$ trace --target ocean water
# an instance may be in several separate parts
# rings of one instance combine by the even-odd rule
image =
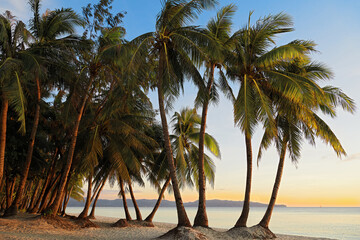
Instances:
[[[285,208],[275,208],[272,217],[270,224],[270,228],[274,233],[297,235],[316,237],[323,237],[337,239],[343,239],[360,240],[360,208],[298,208],[289,207]],[[234,225],[241,212],[241,208],[213,208],[207,208],[210,227],[223,228],[229,229]],[[158,222],[177,223],[176,208],[159,208],[154,218],[154,222]],[[103,216],[119,218],[124,218],[124,213],[123,208],[117,207],[96,207],[96,216]],[[250,211],[248,226],[256,225],[261,219],[266,209],[261,207],[253,207]],[[190,207],[186,208],[190,221],[193,221],[197,208]],[[75,207],[68,207],[66,212],[69,214],[77,214],[81,212],[83,208]],[[152,208],[141,208],[143,219],[151,212]],[[131,206],[129,211],[135,219],[135,211]]]

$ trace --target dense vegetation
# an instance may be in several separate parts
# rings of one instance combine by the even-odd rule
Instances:
[[[141,185],[149,181],[159,192],[159,200],[146,221],[151,222],[170,183],[175,197],[179,226],[192,226],[183,205],[180,189],[185,185],[196,186],[199,192],[199,204],[194,226],[208,226],[206,211],[206,180],[212,185],[215,175],[215,158],[220,158],[220,150],[215,138],[205,131],[209,104],[218,102],[220,90],[230,99],[234,110],[234,121],[244,135],[246,147],[247,174],[243,211],[234,227],[246,227],[251,193],[253,155],[252,138],[256,125],[262,125],[265,129],[257,160],[273,142],[279,153],[279,164],[273,191],[266,214],[259,224],[267,229],[281,180],[285,158],[287,151],[292,161],[298,161],[303,137],[313,145],[316,136],[329,144],[339,156],[346,154],[338,139],[327,124],[321,118],[322,114],[335,117],[338,106],[352,113],[355,109],[354,101],[336,87],[318,85],[321,81],[331,79],[332,73],[325,65],[312,61],[310,54],[316,51],[313,41],[295,40],[279,47],[274,40],[278,35],[293,31],[291,17],[283,13],[263,17],[251,24],[251,12],[246,26],[236,31],[232,28],[232,17],[236,9],[235,5],[223,6],[205,28],[191,25],[201,12],[218,5],[215,0],[166,0],[158,14],[154,31],[139,36],[132,40],[126,40],[122,21],[125,13],[112,14],[111,0],[102,0],[97,4],[84,6],[82,16],[70,9],[57,9],[41,13],[40,0],[30,0],[32,15],[28,25],[18,20],[8,11],[0,16],[0,92],[1,96],[0,179],[0,207],[6,216],[17,214],[18,210],[49,215],[64,214],[69,198],[83,199],[82,185],[87,181],[87,192],[84,209],[78,218],[94,218],[96,204],[105,183],[118,184],[127,220],[131,219],[126,203],[125,190],[127,186],[136,210],[136,220],[143,220],[132,187],[134,182]],[[166,112],[184,89],[184,81],[192,81],[198,90],[194,108],[187,108],[175,113],[169,125]],[[150,89],[157,91],[161,124],[156,121],[157,112],[153,108],[147,94]],[[91,201],[94,205],[89,215]],[[196,109],[201,109],[201,115],[197,114]]]

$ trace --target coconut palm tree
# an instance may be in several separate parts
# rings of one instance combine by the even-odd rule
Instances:
[[[256,125],[261,121],[267,121],[272,130],[276,131],[273,114],[272,104],[269,93],[271,89],[278,89],[283,86],[283,94],[291,99],[305,95],[310,95],[309,89],[315,89],[318,94],[322,92],[319,86],[308,79],[304,79],[299,75],[276,69],[276,64],[281,61],[288,60],[295,58],[300,58],[314,46],[311,42],[301,41],[297,40],[285,45],[275,47],[269,50],[270,46],[275,45],[274,39],[278,34],[293,31],[290,27],[292,24],[291,18],[287,15],[282,13],[261,18],[252,26],[250,23],[251,12],[249,15],[249,21],[246,27],[238,31],[237,41],[233,55],[229,55],[227,60],[229,65],[227,73],[228,77],[239,82],[240,86],[238,93],[236,97],[230,89],[228,84],[222,80],[222,86],[229,90],[227,94],[233,100],[234,106],[234,120],[244,134],[245,138],[247,166],[246,185],[244,200],[242,213],[234,227],[245,227],[247,222],[249,212],[252,174],[252,143],[251,139]]]
[[[198,154],[198,146],[200,135],[200,131],[199,127],[201,123],[201,117],[196,113],[196,109],[185,108],[174,114],[171,121],[173,128],[173,134],[169,136],[171,139],[175,163],[177,170],[177,176],[179,180],[180,187],[187,186],[199,188],[198,178],[199,175],[197,166],[199,161]],[[154,156],[154,160],[148,170],[149,175],[154,175],[158,182],[164,181],[163,186],[161,187],[158,199],[152,211],[145,220],[151,223],[166,190],[170,183],[169,173],[167,165],[166,158],[164,151],[162,151]],[[204,166],[206,179],[213,185],[214,184],[215,170],[215,165],[211,157],[206,154],[204,156]],[[210,135],[206,132],[205,137],[205,146],[215,157],[220,158],[220,150],[217,141]],[[161,143],[163,140],[159,139]]]
[[[198,177],[199,175],[199,171],[197,167],[199,159],[198,156],[198,147],[200,136],[200,132],[199,125],[201,125],[201,119],[195,109],[184,108],[180,112],[176,112],[171,120],[173,127],[173,133],[170,137],[172,142],[174,156],[176,163],[179,181],[181,183],[186,183],[187,185],[199,187]],[[217,141],[209,133],[205,133],[204,145],[215,157],[220,158],[220,150]],[[206,169],[206,177],[212,185],[214,182],[214,171],[215,165],[212,159],[206,154],[204,154],[204,169]]]
[[[83,66],[80,72],[79,81],[75,82],[74,83],[76,90],[69,98],[68,104],[73,104],[75,99],[80,99],[78,106],[76,107],[78,113],[73,126],[71,143],[69,147],[68,157],[66,162],[66,166],[62,176],[58,192],[63,194],[68,173],[69,173],[73,159],[81,119],[82,119],[86,106],[91,100],[97,86],[107,85],[107,79],[111,79],[113,78],[108,76],[114,76],[116,72],[111,66],[114,66],[114,61],[122,46],[123,29],[119,27],[115,27],[110,29],[103,29],[102,34],[94,45],[93,53],[83,52],[81,58]],[[53,214],[55,214],[60,205],[60,199],[56,199],[51,209]]]
[[[30,21],[30,29],[35,41],[31,46],[30,51],[43,58],[52,59],[54,55],[50,52],[56,52],[60,47],[65,54],[65,46],[73,45],[77,40],[71,36],[75,33],[76,27],[80,26],[82,22],[79,16],[72,9],[59,9],[52,11],[48,11],[40,17],[40,0],[30,0],[29,3],[34,16]],[[32,158],[35,141],[40,115],[41,94],[43,90],[40,77],[41,73],[39,66],[34,69],[34,78],[36,89],[36,98],[37,104],[34,119],[34,121],[31,132],[26,159],[15,199],[10,209],[6,210],[6,214],[17,214],[17,209],[22,198],[23,193],[29,170]]]
[[[207,50],[208,54],[208,58],[205,62],[207,82],[203,84],[206,85],[206,89],[199,89],[198,100],[202,106],[201,122],[199,144],[199,159],[198,163],[199,179],[198,178],[199,186],[199,193],[198,210],[194,220],[194,226],[199,226],[208,227],[208,220],[206,212],[206,186],[204,170],[204,146],[205,132],[208,108],[211,101],[216,102],[217,93],[214,76],[216,66],[221,72],[221,67],[227,51],[229,51],[235,42],[237,35],[231,36],[232,19],[231,19],[236,9],[235,5],[231,4],[231,5],[226,6],[219,10],[216,17],[210,20],[205,31],[205,32],[209,37],[214,39],[219,45],[219,50],[212,48]]]
[[[212,0],[193,0],[189,1],[183,0],[168,0],[163,2],[162,9],[158,15],[154,32],[145,33],[131,41],[137,48],[134,53],[129,66],[131,71],[146,59],[154,59],[156,62],[156,81],[155,85],[157,89],[160,114],[165,143],[166,152],[177,210],[178,218],[178,226],[185,226],[190,227],[191,225],[184,207],[179,187],[172,151],[171,142],[169,134],[165,108],[165,100],[169,104],[173,98],[178,95],[185,77],[191,78],[197,83],[202,80],[192,60],[198,63],[201,61],[201,57],[205,55],[199,47],[199,43],[203,41],[209,41],[207,36],[197,28],[192,26],[187,26],[187,24],[193,21],[201,11],[213,6],[216,2]]]
[[[265,228],[268,228],[273,210],[276,200],[283,172],[286,153],[288,151],[292,161],[296,164],[300,156],[300,151],[303,138],[307,139],[313,146],[315,143],[315,137],[318,137],[331,146],[338,156],[347,155],[338,139],[331,129],[316,113],[317,110],[321,110],[323,114],[329,115],[335,118],[335,108],[340,105],[344,109],[352,113],[355,109],[354,101],[350,98],[339,89],[331,86],[322,87],[324,95],[313,94],[313,98],[304,98],[301,103],[289,101],[281,101],[281,95],[275,101],[277,115],[275,121],[277,130],[274,136],[273,132],[266,129],[261,142],[258,157],[258,162],[261,158],[263,149],[267,149],[273,141],[279,153],[279,162],[275,181],[272,193],[268,207],[259,225]],[[320,64],[311,62],[308,60],[297,60],[295,61],[283,63],[279,68],[285,68],[286,71],[298,74],[305,78],[309,78],[314,81],[328,79],[331,77],[331,72]]]
[[[21,132],[25,134],[25,107],[26,103],[22,88],[21,82],[24,80],[21,78],[24,67],[22,63],[26,60],[26,55],[28,54],[25,50],[26,45],[28,45],[28,40],[31,36],[24,23],[15,19],[8,10],[4,14],[0,15],[0,76],[1,98],[2,105],[1,106],[1,124],[0,147],[0,182],[2,182],[4,167],[5,152],[8,108],[10,103],[18,115],[18,119],[21,123]],[[28,60],[26,64],[30,64]]]

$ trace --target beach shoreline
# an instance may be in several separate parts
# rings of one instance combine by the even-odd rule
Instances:
[[[10,239],[14,240],[27,239],[65,239],[69,240],[76,239],[129,239],[153,239],[161,236],[177,226],[175,224],[154,222],[154,227],[134,227],[134,226],[119,228],[110,226],[119,220],[119,219],[111,217],[99,216],[95,219],[91,221],[97,225],[97,228],[93,227],[85,228],[64,229],[63,226],[56,226],[56,224],[50,224],[43,218],[41,218],[37,215],[21,213],[17,216],[9,218],[0,218],[0,239]],[[231,239],[231,237],[226,234],[227,229],[215,228],[212,230],[197,228],[195,229],[206,235],[207,239]],[[276,234],[278,240],[288,240],[292,239],[297,240],[331,240],[328,238],[310,237],[280,234]],[[248,239],[240,237],[236,239]]]

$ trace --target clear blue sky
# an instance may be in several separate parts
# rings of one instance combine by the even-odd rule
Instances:
[[[334,79],[328,83],[341,88],[359,104],[360,98],[358,92],[360,88],[360,64],[359,60],[360,52],[360,1],[355,0],[339,1],[332,0],[302,1],[276,0],[239,1],[221,0],[217,8],[211,11],[204,12],[194,24],[204,26],[220,7],[232,3],[238,5],[238,10],[234,18],[234,32],[246,23],[249,11],[254,10],[253,19],[273,13],[285,12],[291,15],[294,20],[295,31],[285,35],[278,39],[278,45],[296,39],[314,40],[318,45],[319,54],[312,56],[317,60],[327,64],[335,74]],[[359,113],[352,115],[339,111],[338,118],[334,119],[327,119],[329,124],[340,139],[348,154],[347,158],[337,159],[336,155],[329,147],[318,141],[315,149],[305,143],[297,168],[288,159],[279,195],[279,202],[293,206],[360,206],[360,149],[359,138],[360,134]],[[210,108],[208,120],[208,132],[215,136],[220,144],[223,159],[217,162],[217,167],[215,188],[208,191],[208,198],[243,200],[246,167],[243,136],[233,124],[232,106],[223,96],[219,104]],[[114,0],[114,11],[127,11],[124,21],[128,40],[148,31],[153,31],[157,14],[161,6],[160,0]],[[254,169],[253,196],[252,201],[267,202],[271,191],[276,170],[278,158],[277,153],[273,150],[266,152],[259,167]],[[0,11],[8,9],[26,23],[30,15],[26,0],[1,0]],[[71,7],[80,12],[82,7],[90,1],[43,0],[43,10],[64,7]],[[195,95],[195,88],[188,83],[185,87],[185,94],[179,98],[175,105],[174,110],[179,111],[182,107],[193,106]],[[156,193],[148,185],[146,189],[137,188],[138,198],[156,198]],[[185,201],[195,200],[197,196],[196,190],[187,189],[183,192]],[[254,153],[256,153],[262,132],[260,127],[253,138]],[[107,189],[104,197],[115,198],[118,190]],[[154,93],[150,93],[150,97],[156,109],[156,99]]]

